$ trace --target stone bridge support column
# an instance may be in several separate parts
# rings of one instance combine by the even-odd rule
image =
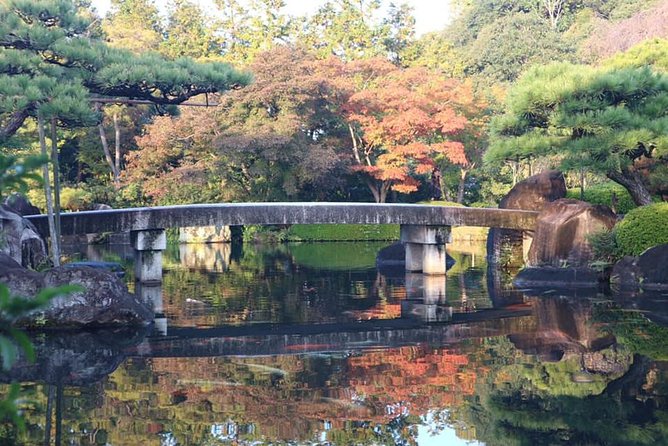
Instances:
[[[446,274],[446,243],[451,242],[451,230],[450,226],[406,225],[401,225],[401,240],[405,247],[406,270],[410,272],[421,272],[424,274]]]
[[[147,230],[131,231],[131,241],[135,254],[135,270],[136,280],[142,283],[152,283],[156,284],[162,282],[162,253],[166,248],[166,234],[164,229],[151,229]]]

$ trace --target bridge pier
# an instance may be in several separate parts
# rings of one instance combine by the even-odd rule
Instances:
[[[446,274],[446,245],[451,239],[451,226],[417,225],[401,225],[400,230],[401,241],[405,246],[405,251],[406,271],[411,272],[421,272],[425,274],[441,275]]]
[[[135,254],[135,274],[137,282],[146,283],[162,283],[162,253],[166,248],[166,234],[164,229],[149,229],[145,230],[131,231],[131,241]]]

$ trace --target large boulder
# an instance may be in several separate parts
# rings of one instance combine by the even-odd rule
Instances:
[[[6,255],[0,254],[0,283],[5,283],[13,294],[30,300],[43,289],[66,285],[78,285],[84,290],[51,299],[48,306],[32,313],[16,321],[17,326],[33,328],[63,328],[141,326],[150,323],[153,318],[153,313],[149,307],[130,294],[122,281],[111,272],[85,267],[63,267],[55,268],[43,274],[23,268]]]
[[[516,184],[511,190],[501,201],[499,205],[499,209],[516,209],[541,211],[545,205],[566,196],[566,187],[563,174],[558,171],[546,171],[530,177]],[[520,267],[524,263],[525,251],[525,235],[522,231],[496,228],[491,228],[487,240],[487,256],[490,263],[500,264],[512,267]]]
[[[528,256],[528,266],[555,266],[586,267],[592,259],[592,250],[588,238],[591,234],[612,229],[616,223],[617,217],[608,207],[595,205],[572,199],[562,199],[546,204],[538,218],[533,240]]]
[[[12,194],[4,200],[2,204],[9,208],[12,211],[22,216],[37,215],[41,213],[40,209],[32,204],[28,199],[21,195],[17,194]]]
[[[34,268],[47,262],[48,260],[45,242],[41,238],[33,224],[4,205],[0,205],[0,253],[6,254],[25,267]]]
[[[518,209],[540,211],[549,203],[565,197],[567,191],[564,177],[562,172],[558,171],[550,170],[532,176],[516,184],[506,196],[500,201],[499,208],[504,209]]]

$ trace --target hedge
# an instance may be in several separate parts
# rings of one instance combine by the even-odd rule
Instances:
[[[584,200],[588,203],[612,207],[612,197],[614,193],[617,198],[616,212],[621,214],[625,214],[637,207],[627,190],[622,186],[613,182],[606,182],[597,184],[585,189]],[[567,198],[580,199],[580,188],[568,189]]]
[[[622,254],[627,255],[639,255],[648,248],[661,244],[668,243],[668,202],[663,202],[637,208],[632,210],[615,226],[616,240]]]

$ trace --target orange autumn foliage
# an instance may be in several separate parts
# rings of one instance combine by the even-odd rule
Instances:
[[[440,154],[453,163],[462,165],[467,163],[464,146],[456,137],[470,125],[465,113],[472,103],[472,94],[469,87],[451,79],[447,79],[424,68],[389,68],[384,61],[373,60],[352,67],[367,75],[362,83],[352,82],[356,89],[341,107],[351,126],[355,164],[353,170],[365,174],[380,183],[378,193],[374,193],[378,201],[383,201],[382,191],[390,188],[398,192],[407,193],[416,191],[421,184],[415,176],[429,174],[434,170],[434,157]],[[354,79],[359,79],[352,72],[347,73]]]

